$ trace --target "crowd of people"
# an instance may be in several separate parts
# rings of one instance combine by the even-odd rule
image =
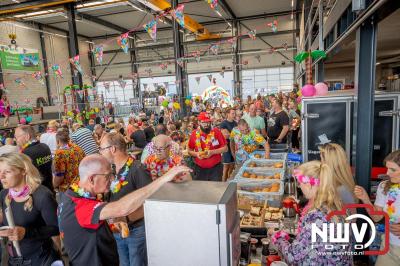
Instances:
[[[236,97],[233,107],[220,108],[194,101],[190,115],[177,120],[167,109],[158,115],[141,113],[130,116],[127,123],[122,119],[108,119],[107,123],[97,123],[92,119],[85,125],[64,118],[61,122],[50,121],[45,132],[39,134],[29,125],[18,126],[11,138],[6,138],[5,143],[0,149],[0,177],[2,188],[0,195],[1,216],[0,220],[3,226],[10,226],[9,209],[13,216],[15,227],[0,230],[0,237],[6,237],[10,241],[3,250],[3,258],[8,255],[8,265],[50,265],[56,261],[67,260],[72,265],[147,265],[145,226],[143,206],[144,200],[168,182],[183,182],[191,179],[196,180],[221,182],[230,179],[255,150],[262,148],[264,157],[270,159],[270,146],[277,144],[287,144],[295,150],[300,148],[299,130],[300,122],[295,93],[287,95],[281,94],[253,99],[249,97],[245,103]],[[327,222],[326,216],[330,211],[340,210],[344,204],[361,202],[370,203],[367,193],[361,187],[356,186],[346,154],[340,145],[331,143],[320,146],[321,160],[304,163],[294,170],[294,174],[306,200],[299,222],[296,237],[291,243],[285,231],[275,232],[272,236],[273,242],[290,265],[352,265],[353,257],[347,253],[319,256],[324,250],[324,243],[317,243],[311,248],[311,224]],[[385,161],[388,171],[389,180],[382,182],[378,189],[375,208],[390,213],[390,252],[378,258],[377,265],[400,265],[400,150],[389,154]],[[332,251],[342,251],[337,245]],[[382,217],[373,217],[378,222]],[[341,222],[340,217],[334,222]]]

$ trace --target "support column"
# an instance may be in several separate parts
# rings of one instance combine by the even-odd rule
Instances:
[[[234,55],[233,56],[233,65],[232,70],[233,68],[234,82],[234,89],[233,93],[235,97],[237,96],[242,97],[242,84],[241,80],[240,61],[240,56],[238,52],[240,48],[240,38],[236,38],[236,46],[233,51]],[[234,21],[233,34],[235,36],[239,36],[239,29],[240,25],[238,21],[236,20]]]
[[[137,76],[136,85],[133,78],[132,80],[133,84],[133,92],[134,98],[139,98],[140,100],[140,93],[141,95],[140,88],[140,83],[138,75],[138,66],[139,65],[135,64],[137,60],[136,50],[135,49],[136,35],[132,35],[133,39],[130,39],[130,44],[131,68],[131,73],[136,75]]]
[[[40,31],[39,34],[40,41],[42,57],[43,61],[44,73],[45,83],[48,101],[48,102],[50,106],[53,105],[53,100],[51,96],[51,92],[49,76],[48,63],[47,54],[46,50],[45,39],[44,41],[45,36],[42,31],[43,31],[43,27],[40,23],[38,27]]]
[[[185,98],[188,94],[188,89],[186,85],[187,83],[187,79],[183,69],[175,60],[175,69],[177,84],[176,82],[177,88],[177,92],[179,96],[179,102],[181,107],[182,115],[185,116],[187,115],[187,109],[185,105]],[[180,58],[184,56],[184,52],[182,42],[182,35],[180,29],[179,23],[175,20],[173,20],[173,31],[174,49],[174,53],[175,59]],[[178,0],[171,0],[171,5],[174,10],[178,5]],[[187,62],[184,62],[184,66],[186,66]],[[185,79],[185,81],[182,80]]]
[[[325,51],[324,50],[323,30],[323,5],[322,1],[320,1],[318,10],[319,24],[319,33],[318,37],[319,43],[319,50]],[[324,80],[324,61],[322,58],[316,65],[316,72],[315,70],[316,78],[315,76],[316,83],[325,81]]]
[[[66,15],[67,13],[68,27],[68,41],[69,57],[71,58],[79,54],[79,50],[77,33],[75,17],[75,5],[74,3],[70,3],[65,5]],[[78,85],[81,89],[83,85],[82,79],[82,75],[78,72],[75,76],[72,66],[71,67],[72,82],[74,85]],[[77,99],[79,111],[84,109],[84,98],[77,94]]]
[[[96,70],[95,66],[96,64],[95,59],[93,55],[94,46],[93,43],[89,43],[89,50],[88,55],[89,59],[90,69],[92,77],[92,86],[95,87],[96,85],[97,78],[96,75]]]
[[[4,84],[3,85],[5,89],[4,79],[2,70],[1,63],[0,64],[0,84]],[[0,98],[1,98],[4,92],[3,90],[0,90]]]
[[[356,97],[354,109],[356,111],[354,115],[354,127],[353,131],[355,135],[355,141],[353,148],[355,151],[353,159],[355,159],[355,164],[356,183],[365,188],[369,194],[370,190],[370,184],[373,148],[374,100],[374,96],[376,64],[376,52],[377,26],[373,18],[365,21],[359,28],[356,33],[356,49],[355,72],[355,87]]]

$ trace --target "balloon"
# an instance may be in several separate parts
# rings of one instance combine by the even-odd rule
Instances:
[[[94,110],[96,114],[97,113],[99,112],[99,108],[96,107]]]
[[[166,100],[165,99],[162,103],[162,106],[166,108],[167,107],[168,107],[169,102]]]
[[[173,107],[173,103],[172,102],[168,104],[168,108],[172,109]]]
[[[300,98],[302,95],[302,93],[300,89],[297,93],[297,94]]]
[[[72,111],[68,111],[67,114],[69,117],[74,117],[74,113]]]
[[[299,105],[301,103],[302,97],[300,96],[296,98],[296,101]]]
[[[173,103],[173,108],[177,110],[181,109],[180,108],[180,104],[178,102],[174,102],[176,103]]]
[[[159,102],[163,102],[164,101],[164,97],[163,96],[159,96],[158,99]]]
[[[188,98],[187,100],[186,98],[185,103],[188,107],[189,106],[191,102]]]
[[[311,97],[315,95],[316,91],[315,87],[311,84],[306,84],[301,90],[303,96],[307,97]]]
[[[20,120],[20,124],[24,124],[22,125],[26,124],[26,119],[25,118],[21,118]]]
[[[301,111],[302,109],[302,104],[299,104],[298,106],[298,110]]]
[[[316,95],[321,96],[327,95],[328,93],[328,87],[325,83],[321,82],[319,84],[318,82],[315,86],[316,91]]]
[[[33,122],[32,121],[32,117],[31,116],[27,116],[26,118],[26,122],[29,123]]]

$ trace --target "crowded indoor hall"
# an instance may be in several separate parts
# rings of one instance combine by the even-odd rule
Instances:
[[[293,266],[400,265],[400,34],[400,0],[10,0],[0,0],[0,266]]]

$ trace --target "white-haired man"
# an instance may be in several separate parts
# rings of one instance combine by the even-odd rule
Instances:
[[[116,242],[106,220],[109,219],[126,216],[138,209],[144,203],[145,199],[151,195],[166,183],[171,181],[185,173],[190,171],[188,167],[181,166],[173,168],[164,175],[147,186],[130,193],[118,200],[110,203],[105,203],[95,197],[109,191],[110,184],[114,177],[110,164],[105,157],[96,154],[85,157],[81,162],[79,168],[80,180],[79,184],[75,184],[61,196],[61,202],[59,206],[59,224],[61,236],[64,241],[65,248],[69,257],[71,265],[98,265],[119,266],[119,260]]]

